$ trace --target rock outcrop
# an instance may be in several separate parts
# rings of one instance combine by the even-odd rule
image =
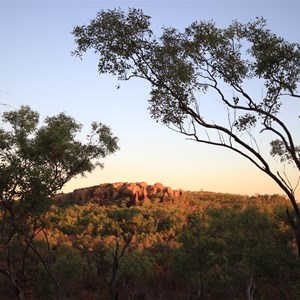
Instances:
[[[147,183],[143,182],[130,183],[126,182],[119,182],[117,183],[106,183],[95,186],[85,188],[77,189],[70,193],[60,193],[54,196],[54,201],[58,201],[75,200],[85,203],[91,201],[96,202],[102,205],[118,204],[122,200],[127,200],[128,205],[138,205],[146,199],[157,199],[162,202],[165,201],[171,201],[183,195],[183,191],[179,190],[173,190],[169,187],[166,187],[160,183],[156,183],[153,185],[148,185]]]

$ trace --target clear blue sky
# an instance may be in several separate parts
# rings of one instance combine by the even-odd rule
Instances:
[[[264,193],[282,193],[271,180],[237,155],[226,151],[185,140],[184,137],[171,131],[150,119],[147,109],[149,87],[146,83],[137,80],[121,84],[121,89],[116,89],[117,79],[110,76],[99,76],[97,72],[97,57],[90,53],[82,61],[69,54],[76,47],[71,33],[73,26],[86,24],[102,9],[121,7],[125,10],[129,7],[142,8],[146,14],[152,16],[153,29],[158,33],[162,26],[171,26],[181,29],[187,26],[194,20],[213,20],[220,26],[227,26],[234,18],[244,23],[258,16],[266,18],[270,29],[290,41],[299,42],[300,17],[299,19],[300,1],[181,1],[21,1],[0,1],[0,33],[1,37],[0,58],[0,103],[6,103],[17,109],[21,104],[27,104],[40,113],[42,117],[65,111],[83,124],[86,129],[93,120],[107,124],[119,138],[121,150],[114,155],[104,160],[105,168],[83,178],[79,178],[66,186],[65,191],[106,182],[129,181],[145,181],[151,184],[160,182],[173,188],[181,188],[185,190],[204,190],[245,194]],[[294,108],[299,111],[299,104]]]

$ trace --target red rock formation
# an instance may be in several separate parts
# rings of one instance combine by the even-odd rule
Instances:
[[[180,190],[173,190],[169,187],[165,187],[160,183],[156,183],[153,185],[148,185],[147,183],[143,182],[130,183],[126,182],[119,182],[117,183],[106,183],[96,186],[78,189],[75,190],[71,193],[66,194],[62,193],[55,195],[54,201],[62,201],[70,199],[79,201],[85,203],[90,201],[94,201],[100,203],[98,204],[107,205],[120,202],[120,200],[125,199],[125,198],[130,199],[129,205],[137,205],[145,199],[149,199],[158,198],[162,201],[167,201],[182,196],[183,192]]]

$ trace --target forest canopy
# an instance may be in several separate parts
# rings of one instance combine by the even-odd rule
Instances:
[[[230,298],[243,299],[250,297],[281,299],[297,299],[299,295],[299,261],[296,254],[295,242],[285,218],[285,209],[289,204],[286,198],[278,195],[265,195],[249,196],[214,193],[204,192],[186,192],[178,198],[163,200],[155,195],[133,206],[129,198],[105,205],[96,200],[85,201],[85,199],[74,198],[62,201],[52,201],[50,207],[43,220],[43,230],[35,236],[34,245],[40,256],[38,260],[35,252],[29,248],[24,271],[27,275],[23,288],[27,297],[31,296],[36,299],[93,299],[126,299],[130,298],[143,299],[226,299]],[[13,290],[6,277],[0,274],[0,297],[13,297]],[[12,254],[16,269],[23,265],[19,258],[23,248],[17,243]],[[0,250],[0,264],[5,263],[5,258]],[[43,262],[47,263],[48,271],[43,267]]]

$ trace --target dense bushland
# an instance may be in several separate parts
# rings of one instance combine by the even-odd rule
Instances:
[[[76,199],[67,202],[53,203],[44,218],[40,229],[25,260],[18,260],[19,254],[23,251],[22,244],[16,241],[13,258],[16,264],[23,264],[26,276],[24,284],[25,296],[30,299],[219,299],[299,299],[299,277],[300,265],[297,256],[294,238],[286,219],[285,209],[289,205],[286,199],[277,195],[270,196],[266,195],[248,196],[202,192],[185,192],[183,197],[163,203],[159,198],[146,199],[138,206],[128,206],[128,198],[115,205],[100,205],[96,202],[81,203]],[[14,292],[5,276],[0,275],[0,299],[14,299]],[[0,263],[5,257],[1,248]]]

